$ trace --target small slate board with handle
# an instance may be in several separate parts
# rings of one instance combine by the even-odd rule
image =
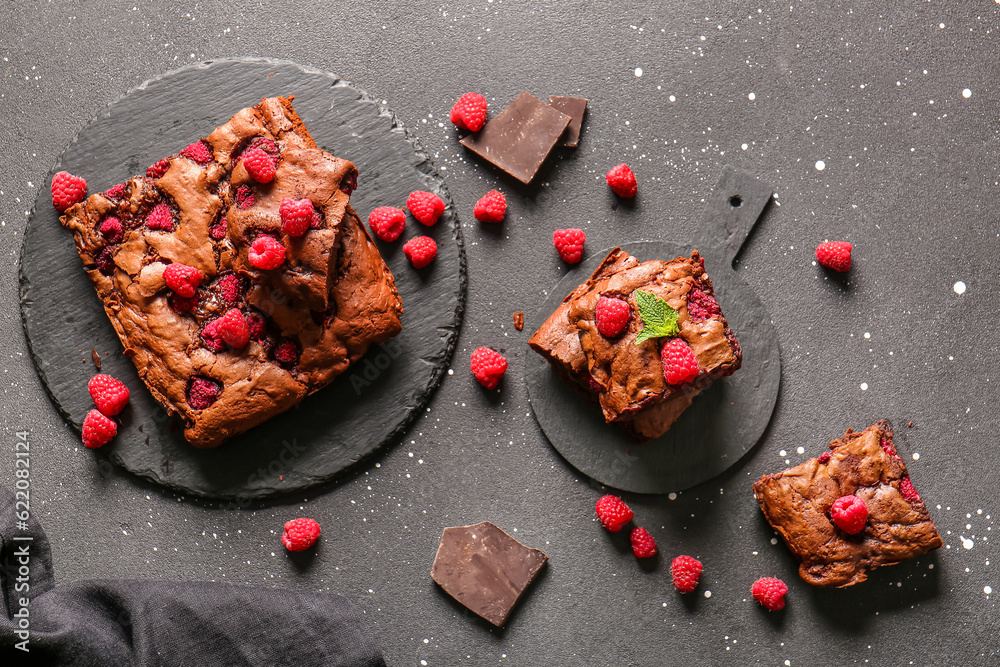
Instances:
[[[641,493],[665,493],[693,487],[723,472],[754,447],[768,425],[776,402],[780,379],[780,353],[771,317],[757,296],[732,267],[736,256],[771,198],[772,190],[748,173],[727,166],[707,201],[700,229],[703,236],[691,245],[668,241],[644,241],[620,244],[622,248],[642,261],[688,256],[694,248],[702,253],[720,305],[743,350],[743,367],[731,376],[718,380],[700,394],[666,434],[645,444],[632,441],[620,427],[605,423],[599,406],[586,402],[569,383],[561,380],[543,357],[533,352],[527,355],[525,378],[534,415],[550,443],[571,465],[596,481],[620,490]],[[559,306],[563,298],[590,276],[607,254],[608,250],[591,255],[555,285],[533,321],[542,323]]]

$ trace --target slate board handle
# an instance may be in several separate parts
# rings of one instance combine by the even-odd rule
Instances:
[[[727,262],[730,266],[774,194],[771,188],[757,179],[753,174],[726,165],[716,185],[708,197],[700,228],[723,250]]]

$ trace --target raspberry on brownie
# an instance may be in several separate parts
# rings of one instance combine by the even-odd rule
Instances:
[[[799,574],[808,583],[824,587],[844,587],[865,581],[869,572],[881,566],[892,565],[940,547],[942,541],[923,501],[913,488],[906,466],[893,445],[893,430],[887,421],[880,421],[862,432],[856,433],[849,429],[842,438],[829,442],[829,452],[782,472],[764,476],[753,485],[754,493],[767,520],[782,536],[791,551],[800,562]],[[844,496],[852,496],[848,506],[860,501],[866,509],[865,517],[859,517],[860,529],[855,525],[842,526],[841,507]]]
[[[704,262],[698,252],[669,261],[654,260],[642,262],[619,248],[614,248],[586,282],[575,289],[529,340],[529,345],[548,360],[555,370],[599,402],[606,422],[621,424],[634,438],[643,440],[662,436],[690,404],[693,398],[717,379],[731,374],[741,367],[742,351],[715,299],[712,284],[704,270]],[[609,299],[624,300],[632,316],[615,337],[608,336],[603,311],[597,307]],[[643,320],[643,308],[672,319],[661,323],[665,326],[651,337],[643,330],[656,323]]]
[[[115,199],[99,193],[70,208],[60,221],[73,232],[77,250],[112,323],[153,397],[185,421],[185,437],[196,446],[213,447],[285,410],[326,385],[369,349],[400,332],[401,305],[393,277],[348,201],[349,185],[357,179],[353,164],[320,151],[286,98],[271,98],[240,112],[193,148],[165,159],[154,177],[131,178]],[[317,207],[317,224],[296,238],[283,233],[280,206],[284,198],[308,198]],[[258,268],[249,259],[253,242],[264,235],[285,251],[280,265],[268,270]],[[251,148],[275,164],[275,177],[264,187],[247,174],[240,155]],[[166,270],[173,263],[197,272],[201,280],[179,280],[178,269]],[[278,351],[284,342],[295,354]]]

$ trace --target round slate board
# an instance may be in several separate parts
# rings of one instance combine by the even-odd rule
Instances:
[[[664,493],[693,487],[728,469],[753,447],[767,427],[777,399],[780,377],[780,353],[772,320],[757,296],[732,268],[733,259],[770,198],[770,191],[746,174],[727,168],[708,201],[704,223],[706,243],[682,244],[665,241],[644,241],[622,244],[621,248],[643,261],[688,256],[694,247],[701,251],[719,303],[743,350],[742,368],[730,376],[717,381],[699,395],[665,435],[645,443],[632,442],[621,428],[605,423],[599,406],[586,402],[574,388],[558,377],[544,357],[532,351],[527,357],[525,379],[534,415],[551,444],[571,465],[598,482],[621,490],[639,493]],[[604,259],[610,249],[594,254],[572,270],[553,288],[532,322],[544,322],[570,292],[583,283]]]
[[[182,429],[149,394],[111,326],[74,249],[72,235],[61,227],[47,192],[40,194],[28,222],[21,258],[21,302],[23,322],[34,363],[58,410],[78,429],[92,404],[86,386],[94,371],[91,348],[101,354],[102,370],[126,382],[132,397],[114,441],[94,454],[169,488],[206,497],[244,501],[297,492],[332,479],[382,447],[396,442],[421,410],[440,381],[451,356],[462,317],[466,285],[465,259],[458,218],[442,181],[419,146],[386,109],[361,90],[331,74],[280,61],[254,59],[212,61],[173,71],[131,90],[86,126],[61,156],[53,172],[63,169],[85,177],[92,194],[145,171],[146,166],[207,134],[242,108],[258,103],[262,97],[295,95],[294,106],[316,141],[325,150],[355,162],[360,172],[359,187],[350,202],[364,221],[376,205],[402,206],[411,190],[432,190],[448,204],[440,222],[428,229],[411,220],[401,241],[377,245],[395,277],[404,307],[403,333],[371,351],[331,384],[292,409],[212,450],[191,447],[182,437]],[[435,263],[419,271],[413,270],[400,249],[405,239],[422,234],[433,236],[439,247]]]

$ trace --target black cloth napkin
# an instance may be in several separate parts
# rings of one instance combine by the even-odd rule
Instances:
[[[357,609],[345,598],[335,595],[202,582],[93,580],[55,586],[48,538],[33,517],[20,524],[14,494],[0,488],[0,582],[4,613],[0,618],[0,665],[31,665],[87,667],[149,666],[220,667],[267,666],[322,667],[385,667],[385,663]]]

